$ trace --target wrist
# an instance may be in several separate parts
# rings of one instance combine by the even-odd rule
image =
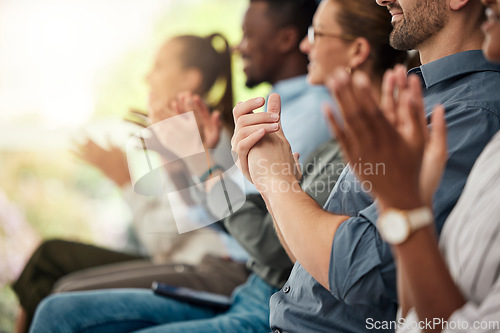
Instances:
[[[199,178],[202,183],[212,178],[213,174],[223,172],[224,170],[220,165],[216,164],[210,166],[203,174],[199,175]]]
[[[217,164],[206,151],[205,152],[194,155],[188,158],[183,159],[188,172],[193,177],[200,179],[204,177],[206,181],[211,175],[210,171],[216,171],[211,168],[221,168]]]
[[[392,207],[382,212],[377,221],[377,227],[381,235],[383,240],[393,245],[398,245],[407,241],[413,233],[423,228],[433,225],[434,219],[432,211],[429,207],[423,206],[418,208],[414,208],[409,210],[402,210]]]
[[[417,230],[410,235],[406,241],[400,244],[395,244],[393,247],[397,254],[402,253],[403,256],[408,249],[413,249],[416,247],[426,247],[432,244],[437,244],[437,238],[435,229],[434,225],[430,225]]]
[[[395,209],[399,210],[408,211],[420,208],[426,206],[428,207],[431,206],[423,202],[419,195],[406,195],[405,193],[401,193],[398,197],[391,198],[381,197],[377,197],[379,209],[381,214],[385,212],[390,209]]]

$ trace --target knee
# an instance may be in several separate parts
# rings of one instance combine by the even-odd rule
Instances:
[[[60,313],[59,309],[57,308],[60,306],[61,298],[56,295],[51,295],[42,300],[42,301],[37,308],[36,312],[36,316],[41,315],[42,317],[46,317],[51,315],[52,314]]]
[[[50,332],[54,331],[53,325],[60,323],[65,311],[66,306],[63,298],[58,295],[53,295],[46,298],[40,303],[35,312],[30,331],[34,333],[39,332]]]
[[[64,250],[62,249],[64,249],[68,242],[63,240],[55,239],[50,239],[52,240],[47,240],[42,243],[37,249],[34,254],[33,257],[38,259],[43,258],[50,258]]]

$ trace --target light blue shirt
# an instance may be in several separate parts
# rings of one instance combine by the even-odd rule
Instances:
[[[397,308],[396,277],[390,246],[381,240],[376,227],[378,215],[376,205],[368,194],[363,192],[354,174],[346,168],[340,177],[325,207],[329,212],[352,217],[337,228],[332,246],[329,277],[330,292],[324,288],[297,262],[286,285],[271,298],[271,328],[286,332],[373,332],[368,321],[395,321]],[[437,229],[440,233],[445,220],[459,198],[473,164],[483,149],[500,127],[500,66],[486,62],[481,50],[455,54],[411,70],[410,74],[419,75],[423,83],[427,118],[431,115],[432,107],[437,103],[442,103],[447,111],[445,116],[448,128],[448,147],[449,157],[442,181],[433,202]]]

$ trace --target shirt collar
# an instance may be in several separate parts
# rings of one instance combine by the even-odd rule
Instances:
[[[310,87],[306,80],[306,75],[299,76],[283,80],[280,81],[273,85],[271,93],[277,93],[281,96],[282,100],[290,100],[295,96],[300,94]]]
[[[500,72],[500,65],[491,63],[486,60],[481,50],[470,50],[451,55],[410,70],[408,74],[418,74],[423,80],[423,84],[427,89],[434,85],[447,80],[473,72],[490,71],[495,71]]]

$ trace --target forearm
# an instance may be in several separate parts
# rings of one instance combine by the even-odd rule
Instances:
[[[286,252],[292,262],[295,263],[297,260],[288,246],[277,224],[275,222],[275,227],[278,237],[279,240]]]
[[[423,320],[427,319],[431,321],[435,318],[440,318],[447,320],[453,312],[462,307],[465,303],[465,299],[451,277],[437,244],[433,227],[427,227],[418,231],[402,244],[394,247],[395,252],[399,269],[402,270],[406,282],[405,287],[409,291],[412,304],[418,314],[419,320]],[[441,332],[441,327],[436,327],[432,330],[424,330],[427,332]]]
[[[268,210],[273,220],[273,225],[276,233],[281,244],[292,262],[295,263],[296,259],[286,242],[280,229],[273,214],[272,215],[272,211],[266,201],[266,206],[268,206]]]
[[[408,287],[408,283],[407,278],[405,274],[406,272],[402,269],[397,269],[397,290],[399,305],[400,310],[401,308],[401,316],[406,318],[407,312],[413,307],[409,288]],[[397,258],[395,258],[395,262],[398,262]]]
[[[254,259],[260,263],[277,269],[281,269],[290,267],[291,263],[288,259],[286,253],[280,243],[273,225],[272,217],[268,213],[266,206],[260,195],[253,194],[248,196],[246,201],[241,208],[231,215],[224,219],[224,224],[229,233],[241,244]]]
[[[272,211],[275,222],[288,249],[307,271],[321,284],[328,289],[329,287],[329,269],[332,244],[336,230],[340,224],[349,218],[345,216],[339,216],[331,214],[325,211],[306,193],[301,189],[298,182],[294,182],[289,190],[285,191],[277,190],[271,190],[264,194],[267,204]]]

